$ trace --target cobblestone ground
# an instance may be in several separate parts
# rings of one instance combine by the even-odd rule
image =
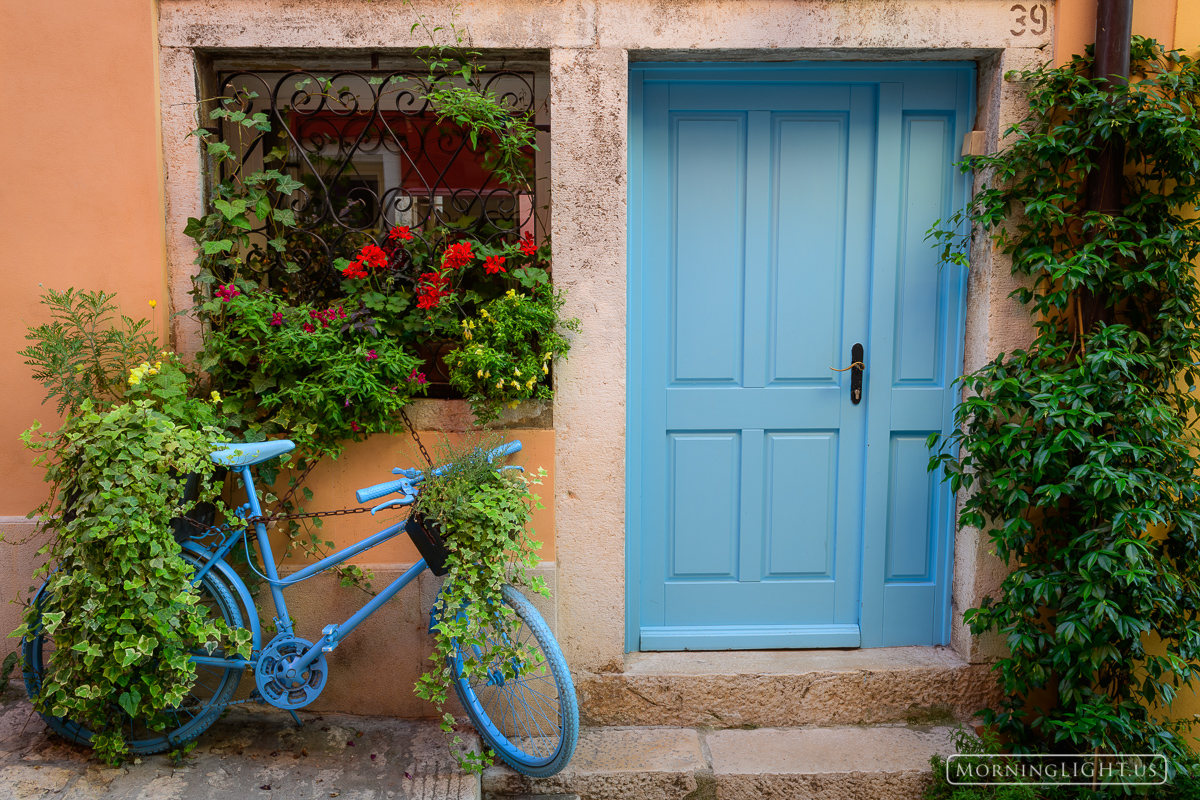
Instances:
[[[298,729],[286,713],[251,705],[234,707],[202,737],[188,756],[177,763],[167,754],[137,758],[116,769],[92,760],[90,751],[53,735],[32,710],[22,685],[14,680],[0,700],[0,798],[86,800],[95,798],[141,800],[199,800],[203,798],[337,798],[341,800],[478,799],[479,779],[458,770],[435,723],[300,712],[304,726]]]

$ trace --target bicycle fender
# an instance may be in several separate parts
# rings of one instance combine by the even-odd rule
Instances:
[[[226,581],[237,593],[245,609],[252,631],[252,652],[256,653],[261,651],[261,632],[258,612],[252,596],[241,577],[223,559],[216,562],[213,569],[218,570]],[[187,541],[181,547],[202,558],[211,558],[212,552],[191,541]]]

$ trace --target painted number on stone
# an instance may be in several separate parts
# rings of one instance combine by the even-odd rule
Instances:
[[[1013,21],[1015,26],[1010,31],[1011,35],[1018,36],[1023,35],[1027,30],[1035,35],[1040,35],[1046,32],[1048,24],[1048,14],[1044,4],[1034,4],[1027,7],[1021,4],[1014,4],[1010,10],[1016,15]]]

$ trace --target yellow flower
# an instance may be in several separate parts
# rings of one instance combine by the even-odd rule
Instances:
[[[521,371],[518,369],[516,369],[514,373],[516,377],[521,377]]]
[[[485,371],[483,377],[486,378],[490,378],[490,371]]]
[[[477,373],[477,377],[481,378],[485,375],[482,369],[479,369]]]
[[[535,382],[536,382],[536,378],[530,378],[530,379],[526,384],[526,388],[528,389],[532,389]]]
[[[498,389],[502,389],[503,387],[503,381],[501,380],[496,384],[496,388]]]
[[[155,375],[159,372],[155,369],[152,368],[147,371],[147,374],[151,375]]]
[[[515,380],[511,380],[511,385],[515,388],[519,388],[519,383]]]
[[[490,316],[487,310],[485,309],[481,309],[480,312],[480,316],[484,318],[490,318]]]
[[[472,335],[470,331],[468,330],[464,332],[464,339],[468,340],[472,340]]]
[[[140,375],[131,374],[128,380],[129,384],[132,386],[138,385],[140,382]]]
[[[150,300],[148,305],[152,308],[155,308],[157,304],[157,300]]]
[[[544,374],[548,374],[548,367],[545,363],[544,365],[543,363],[542,370]]]
[[[76,372],[80,372],[84,371],[84,367],[82,364],[78,364],[75,368]]]
[[[514,289],[511,289],[506,292],[507,297],[515,297],[516,293]]]
[[[161,361],[156,361],[155,366],[156,369],[160,369],[162,365],[162,361],[160,360]]]
[[[211,392],[211,398],[214,403],[221,402],[221,397],[218,391],[215,390]]]

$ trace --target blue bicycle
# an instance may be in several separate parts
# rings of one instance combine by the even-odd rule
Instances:
[[[198,677],[185,701],[165,712],[171,721],[164,730],[155,730],[147,721],[127,717],[125,739],[134,754],[160,753],[195,739],[217,720],[232,698],[246,670],[253,671],[257,691],[251,698],[292,712],[313,702],[324,688],[328,675],[327,655],[359,625],[427,568],[429,540],[410,517],[286,577],[278,576],[251,467],[292,451],[292,441],[279,440],[222,446],[210,454],[214,463],[238,472],[249,499],[236,516],[253,522],[264,574],[275,606],[276,635],[264,645],[254,596],[225,558],[240,541],[253,567],[247,543],[248,526],[222,526],[184,543],[182,557],[196,569],[192,581],[208,614],[233,629],[250,627],[252,650],[249,660],[219,651],[192,654]],[[482,738],[501,758],[519,772],[539,778],[557,774],[573,756],[578,734],[578,709],[572,679],[561,650],[540,614],[518,590],[505,584],[501,595],[520,623],[515,627],[484,626],[489,630],[535,655],[513,676],[512,665],[492,665],[481,678],[464,676],[463,659],[480,656],[477,647],[467,654],[461,647],[449,660],[457,696]],[[344,622],[326,626],[319,641],[311,642],[295,636],[282,590],[321,573],[404,532],[410,534],[424,557]],[[372,513],[391,507],[410,505],[417,499],[423,471],[396,469],[401,478],[356,491],[359,504],[396,494],[401,495],[371,509]],[[53,643],[37,624],[23,644],[25,681],[32,699],[39,694]],[[68,739],[88,744],[93,733],[70,719],[42,715],[51,729]],[[490,452],[489,461],[520,451],[521,442],[512,442]],[[49,582],[34,597],[33,604],[40,609]],[[438,621],[431,610],[431,629]]]

